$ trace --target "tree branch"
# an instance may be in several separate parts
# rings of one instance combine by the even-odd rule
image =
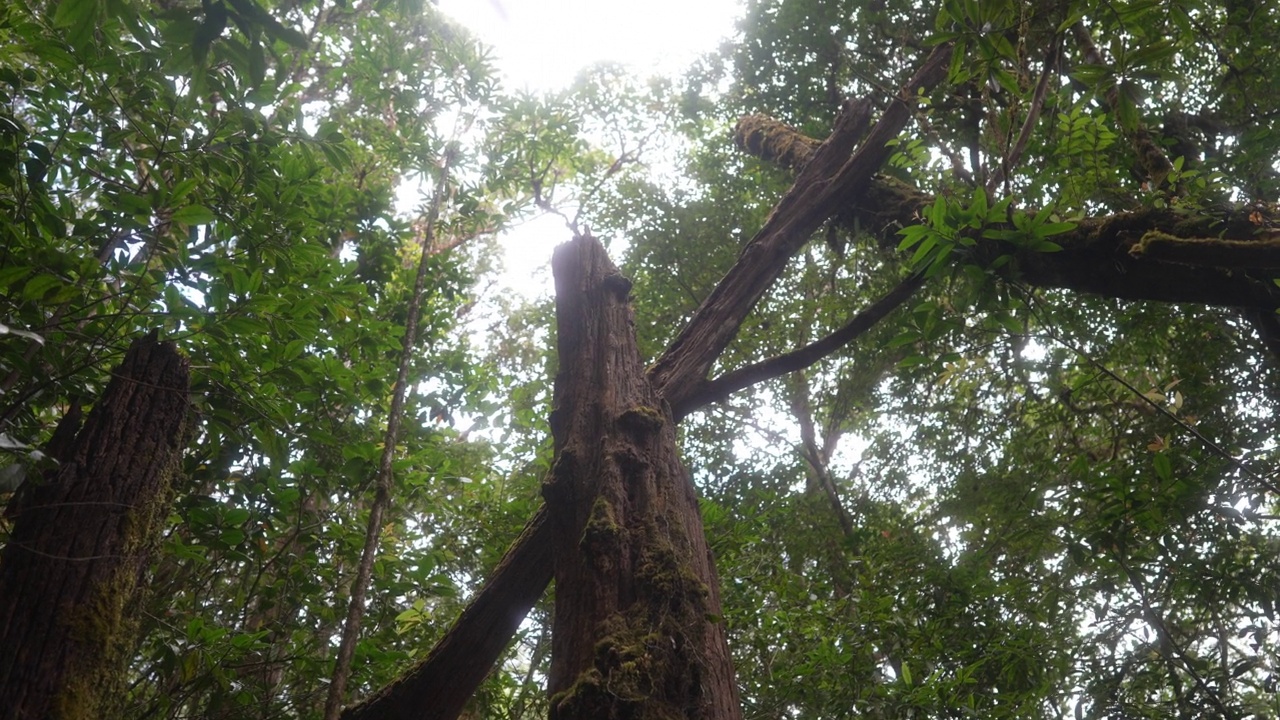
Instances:
[[[1176,209],[1146,209],[1081,220],[1073,230],[1051,238],[1064,249],[1058,252],[1031,251],[1000,240],[978,238],[971,257],[982,263],[1007,254],[1015,260],[995,272],[1036,287],[1066,289],[1120,299],[1177,302],[1254,309],[1270,313],[1280,308],[1280,290],[1260,268],[1275,265],[1280,254],[1280,232],[1272,228],[1273,218],[1257,206],[1211,213],[1194,214]],[[934,197],[894,178],[876,175],[864,193],[843,207],[837,221],[844,226],[884,235],[883,243],[896,243],[895,229],[920,223],[920,212],[934,202]],[[803,166],[812,156],[815,141],[778,122],[755,116],[740,123],[736,141],[744,150],[785,167]],[[1011,229],[1001,225],[990,229]]]
[[[986,186],[987,195],[992,195],[1000,185],[1016,167],[1019,162],[1042,111],[1050,79],[1053,74],[1053,68],[1057,65],[1061,38],[1055,34],[1053,42],[1047,54],[1043,70],[1034,93],[1029,111],[1014,146],[994,171]]]
[[[951,46],[946,44],[937,46],[921,67],[893,100],[852,157],[847,156],[868,121],[869,105],[865,100],[847,102],[830,137],[817,149],[790,189],[743,252],[735,264],[698,309],[690,321],[650,370],[656,387],[675,408],[686,403],[683,395],[691,391],[707,374],[711,366],[738,331],[742,322],[782,271],[787,262],[826,220],[866,190],[873,176],[892,153],[887,143],[898,136],[908,121],[916,93],[944,79]]]
[[[791,352],[732,371],[716,379],[702,382],[683,395],[682,403],[672,405],[673,415],[677,420],[702,407],[715,402],[722,402],[735,392],[761,382],[809,367],[852,341],[864,333],[911,297],[924,281],[923,273],[917,272],[904,280],[869,307],[859,313],[843,326],[823,338]]]
[[[458,717],[467,702],[506,648],[522,621],[550,583],[553,570],[550,524],[546,522],[546,507],[541,505],[479,592],[427,657],[398,679],[367,700],[344,710],[341,720],[452,720]]]

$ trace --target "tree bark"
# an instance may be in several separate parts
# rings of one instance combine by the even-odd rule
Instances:
[[[13,531],[0,556],[0,718],[12,720],[81,719],[111,717],[121,693],[122,672],[136,642],[136,609],[140,604],[144,576],[171,506],[173,477],[178,468],[188,407],[188,363],[170,343],[158,343],[153,336],[136,340],[58,466],[19,489]]]
[[[544,486],[555,561],[556,596],[549,684],[551,720],[597,720],[607,718],[699,718],[737,720],[741,713],[721,612],[714,563],[704,535],[696,495],[678,455],[671,408],[652,385],[638,352],[629,301],[630,283],[618,273],[595,238],[578,237],[557,249],[552,263],[556,286],[559,363],[551,423],[556,455],[549,481]]]
[[[1073,230],[1050,238],[1063,248],[1057,252],[1041,252],[1018,248],[1007,242],[979,237],[971,253],[975,261],[988,261],[1004,254],[1014,259],[998,272],[1037,287],[1065,289],[1121,299],[1190,303],[1243,308],[1270,314],[1280,308],[1280,289],[1270,279],[1280,262],[1280,232],[1273,228],[1279,224],[1265,209],[1248,208],[1196,213],[1171,209],[1146,209],[1081,220]],[[877,176],[865,191],[840,208],[837,218],[848,227],[891,234],[883,241],[897,243],[891,229],[919,224],[920,212],[934,202],[934,197],[892,178]],[[735,140],[744,151],[786,168],[806,168],[823,144],[782,123],[760,116],[749,116],[740,120]]]

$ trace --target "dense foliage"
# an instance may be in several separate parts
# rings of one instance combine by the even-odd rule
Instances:
[[[1041,225],[1044,253],[1073,219],[1164,206],[1186,214],[1273,202],[1276,166],[1273,75],[1259,48],[1275,39],[1275,7],[1189,3],[1060,4],[1004,3],[825,3],[789,1],[749,2],[737,41],[690,73],[676,122],[695,142],[679,186],[636,179],[620,195],[608,226],[631,240],[627,269],[641,287],[639,324],[660,346],[710,290],[772,202],[791,181],[785,170],[742,155],[726,132],[743,114],[765,112],[821,139],[845,96],[877,96],[901,84],[935,41],[957,42],[948,84],[928,97],[886,173],[943,198],[917,230],[871,236],[835,223],[797,259],[723,362],[728,369],[812,342],[882,294],[913,264],[935,275],[908,310],[820,366],[761,387],[687,423],[687,449],[705,496],[704,512],[720,564],[747,717],[1058,717],[1275,717],[1277,576],[1280,560],[1275,511],[1275,361],[1243,315],[1230,309],[1115,300],[1029,285],[999,268],[1007,260],[966,254],[965,225],[1001,199],[1000,218]],[[1021,161],[998,183],[988,184],[1016,143],[1042,73],[1053,74]],[[1171,161],[1168,178],[1147,178],[1132,138],[1150,132]],[[1069,30],[1081,20],[1105,56],[1086,56]]]
[[[1280,717],[1280,537],[1276,523],[1276,365],[1261,323],[1232,308],[1126,300],[1037,285],[1020,278],[1011,255],[974,250],[984,228],[1012,248],[1047,253],[1082,219],[1147,208],[1196,215],[1251,209],[1265,229],[1278,191],[1280,9],[1267,2],[1111,2],[747,0],[737,35],[680,79],[641,83],[613,67],[593,67],[574,88],[550,97],[504,94],[481,47],[429,5],[413,2],[61,2],[0,8],[0,429],[3,494],[44,463],[37,451],[63,415],[92,404],[129,340],[157,326],[192,359],[196,426],[144,614],[142,643],[129,673],[128,717],[318,717],[364,532],[420,244],[433,243],[406,424],[351,688],[355,698],[380,687],[429,650],[538,504],[552,354],[546,307],[517,307],[485,290],[490,236],[527,211],[551,211],[613,240],[634,287],[642,349],[656,354],[707,295],[792,179],[790,171],[736,149],[731,130],[741,116],[762,112],[821,139],[847,96],[886,100],[937,43],[955,43],[948,80],[922,98],[885,174],[930,196],[917,224],[872,228],[832,221],[797,257],[720,362],[728,370],[815,341],[918,268],[930,276],[908,307],[817,366],[753,388],[685,420],[682,436],[718,565],[746,717]],[[540,717],[549,638],[539,610],[472,705],[475,716]],[[437,178],[448,146],[453,157],[439,227],[428,237],[423,196],[412,211],[398,197]],[[490,322],[464,324],[477,300]]]
[[[2,344],[4,440],[11,446],[39,447],[64,412],[92,403],[129,340],[154,327],[178,343],[194,365],[193,413],[199,419],[143,621],[144,642],[130,674],[129,717],[312,716],[322,702],[351,575],[359,553],[419,247],[434,242],[412,375],[417,380],[396,465],[396,505],[388,518],[355,679],[364,692],[388,680],[441,629],[429,620],[456,607],[458,584],[481,574],[528,512],[534,495],[518,474],[491,476],[495,450],[460,436],[450,423],[466,395],[482,400],[501,389],[473,358],[460,325],[472,280],[466,256],[448,250],[501,225],[475,181],[455,180],[434,238],[425,237],[420,211],[397,210],[397,188],[435,174],[446,143],[463,143],[453,174],[464,179],[484,163],[480,117],[492,115],[494,83],[483,49],[431,9],[414,2],[353,6],[295,4],[267,11],[248,1],[155,7],[125,3],[62,2],[55,8],[14,2],[0,11],[4,173],[0,304],[7,337]],[[9,471],[33,471],[25,450]]]

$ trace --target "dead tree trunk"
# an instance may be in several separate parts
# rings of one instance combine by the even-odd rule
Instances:
[[[18,496],[13,531],[0,556],[0,718],[21,720],[109,718],[121,693],[122,672],[136,641],[136,617],[143,578],[172,500],[172,482],[181,453],[188,402],[188,363],[170,343],[158,343],[153,336],[135,341],[74,441],[61,454],[59,466],[23,486]]]
[[[343,720],[370,718],[452,720],[483,677],[475,668],[491,666],[548,579],[524,563],[555,561],[556,596],[550,688],[553,720],[590,717],[737,718],[741,716],[723,625],[719,623],[718,583],[701,524],[694,492],[676,454],[673,420],[755,382],[805,367],[847,343],[907,299],[920,283],[912,277],[837,332],[797,351],[712,380],[708,373],[745,318],[788,261],[826,219],[872,185],[871,176],[891,153],[886,143],[902,132],[919,89],[930,87],[945,75],[950,46],[940,45],[872,126],[869,102],[847,102],[830,138],[818,148],[795,184],[682,333],[646,373],[638,356],[627,296],[631,284],[618,274],[595,239],[579,238],[558,249],[555,258],[560,373],[556,382],[556,407],[551,419],[557,457],[544,491],[547,512],[536,515],[479,595],[428,658],[389,688],[343,714]],[[550,535],[552,554],[532,547]]]
[[[552,529],[556,590],[549,688],[552,720],[623,718],[694,718],[735,719],[741,716],[730,656],[720,613],[718,581],[702,527],[696,495],[678,455],[671,409],[647,376],[637,348],[628,295],[631,284],[618,273],[595,238],[579,237],[557,249],[552,263],[556,282],[559,371],[551,420],[557,458],[543,492]]]

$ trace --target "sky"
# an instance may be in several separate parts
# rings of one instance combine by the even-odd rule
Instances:
[[[494,50],[493,58],[508,90],[553,91],[567,87],[582,68],[603,61],[621,62],[642,76],[678,74],[700,55],[718,47],[722,40],[732,34],[739,11],[738,0],[439,0],[438,9],[470,29]],[[553,247],[571,237],[562,218],[545,217],[525,223],[504,236],[506,271],[498,283],[530,296],[551,292],[548,267]]]
[[[714,49],[732,30],[738,11],[738,0],[439,0],[438,8],[468,28],[496,50],[497,65],[508,79],[509,89],[550,90],[567,86],[582,67],[601,61],[623,62],[647,75],[653,72],[677,72],[702,53]]]

